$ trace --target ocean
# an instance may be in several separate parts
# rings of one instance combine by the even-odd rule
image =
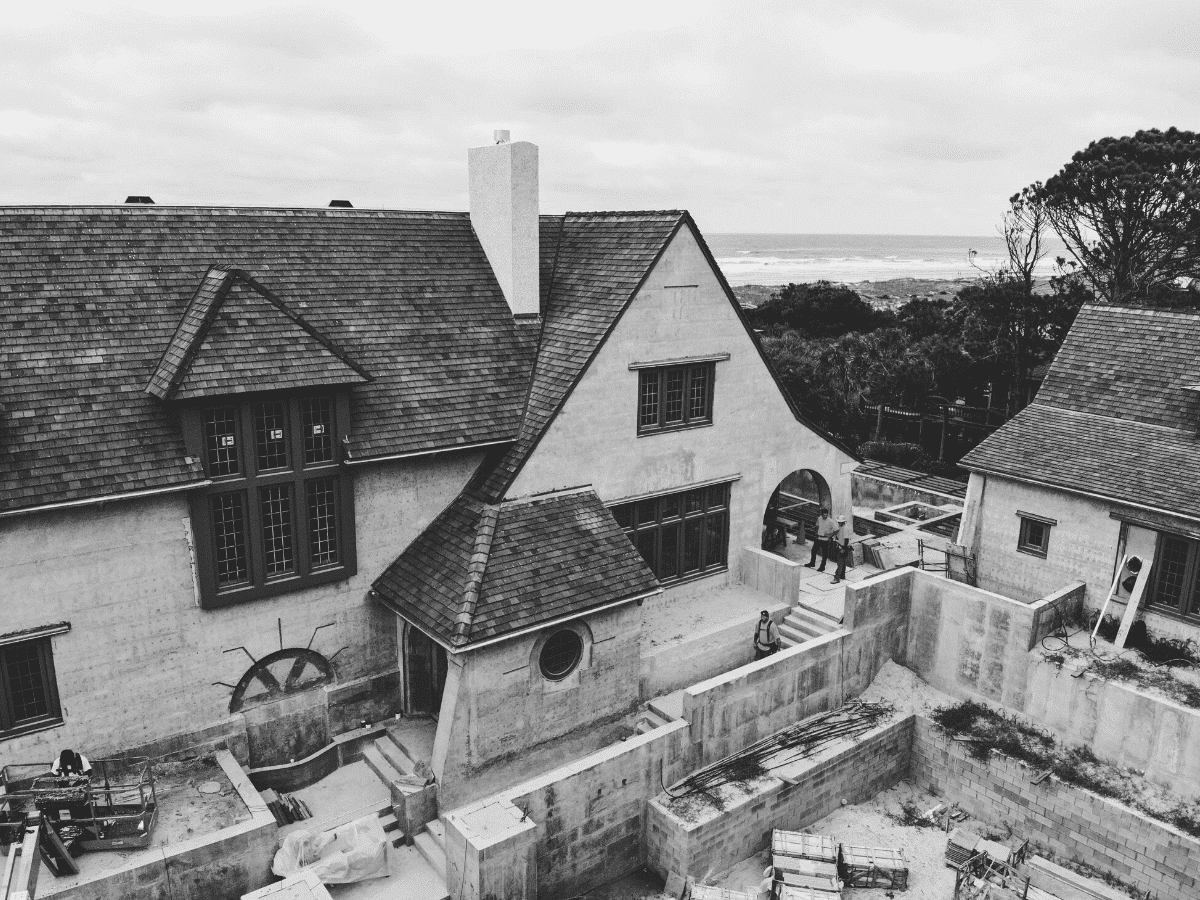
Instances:
[[[712,252],[731,285],[759,284],[771,285],[822,280],[845,282],[878,281],[896,278],[939,279],[973,278],[980,274],[978,266],[989,272],[997,269],[1005,259],[1004,243],[1000,235],[982,236],[811,234],[716,234],[705,235]],[[1038,273],[1044,276],[1052,274],[1053,256],[1064,252],[1056,241]],[[975,250],[974,267],[968,257],[969,250]]]

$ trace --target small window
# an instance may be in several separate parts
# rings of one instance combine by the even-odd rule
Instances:
[[[707,362],[697,364],[644,369],[639,371],[637,430],[639,434],[712,424],[712,388],[714,377],[714,363]]]
[[[1048,551],[1048,544],[1051,527],[1051,523],[1044,520],[1022,516],[1020,520],[1020,530],[1018,546],[1019,551],[1045,557]]]
[[[25,732],[60,723],[61,717],[53,667],[51,644],[49,637],[0,645],[0,735],[6,736],[11,732]]]
[[[572,629],[564,629],[555,633],[547,640],[540,653],[539,666],[544,677],[552,681],[560,681],[572,673],[582,659],[583,643],[579,635]]]

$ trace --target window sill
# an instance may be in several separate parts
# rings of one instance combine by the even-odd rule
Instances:
[[[729,567],[725,564],[718,567],[709,568],[705,570],[666,580],[659,579],[661,586],[665,589],[674,587],[696,581],[719,574],[728,573]]]
[[[710,427],[714,424],[711,420],[701,423],[681,425],[675,425],[664,427],[638,429],[637,434],[638,438],[662,434],[667,434],[693,430]]]
[[[1048,551],[1039,550],[1035,548],[1018,546],[1017,551],[1021,553],[1043,559],[1048,558]]]
[[[1195,627],[1200,627],[1200,613],[1184,614],[1175,609],[1159,605],[1152,602],[1147,602],[1143,607],[1144,612],[1153,614]]]
[[[30,734],[62,727],[65,723],[61,716],[32,722],[9,730],[0,730],[0,742],[12,739]]]
[[[303,590],[308,588],[345,580],[356,574],[355,568],[350,566],[339,566],[328,568],[324,568],[304,577],[297,576],[281,579],[256,586],[249,586],[218,592],[215,596],[205,597],[200,606],[208,611]]]

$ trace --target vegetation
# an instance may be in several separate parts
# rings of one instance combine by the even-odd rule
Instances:
[[[1191,280],[1200,272],[1200,135],[1170,127],[1165,133],[1153,128],[1120,138],[1102,138],[1075,154],[1060,172],[1043,184],[1035,184],[1022,193],[1034,208],[1039,208],[1066,245],[1095,293],[1112,303],[1158,306],[1192,305],[1198,293],[1181,287],[1180,279]]]
[[[986,762],[993,750],[1024,762],[1040,772],[1049,771],[1061,781],[1119,801],[1154,818],[1168,823],[1193,836],[1200,837],[1200,798],[1182,799],[1150,783],[1138,772],[1101,761],[1086,746],[1063,746],[1048,732],[1035,728],[974,701],[968,700],[933,711],[931,717],[941,728],[953,735],[971,738],[969,753],[975,758]]]

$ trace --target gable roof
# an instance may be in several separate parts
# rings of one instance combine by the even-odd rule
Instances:
[[[594,492],[589,490],[492,505],[465,491],[412,543],[372,585],[378,597],[396,613],[452,649],[469,649],[471,645],[640,597],[660,590],[656,578]]]
[[[145,390],[160,400],[187,400],[252,392],[310,387],[364,384],[372,379],[344,351],[246,273],[236,269],[216,265],[205,273]]]
[[[689,213],[677,211],[572,213],[541,217],[541,281],[544,321],[524,416],[517,441],[504,451],[495,452],[489,465],[483,466],[472,485],[482,497],[495,501],[502,500],[564,403],[675,235],[685,226],[691,231],[757,352],[796,420],[857,460],[857,454],[801,414],[783,386]]]
[[[169,346],[187,347],[224,282],[215,265],[250,273],[256,283],[339,348],[375,381],[351,385],[353,418],[348,449],[356,460],[515,440],[520,425],[535,342],[516,325],[466,214],[342,209],[287,209],[126,206],[0,208],[0,511],[193,485],[205,477],[198,463],[188,461],[177,423],[157,398],[144,391]]]
[[[965,456],[960,465],[968,468],[1200,519],[1200,391],[1189,388],[1200,385],[1200,314],[1195,312],[1092,305],[1083,307],[1047,374],[1034,402]]]

